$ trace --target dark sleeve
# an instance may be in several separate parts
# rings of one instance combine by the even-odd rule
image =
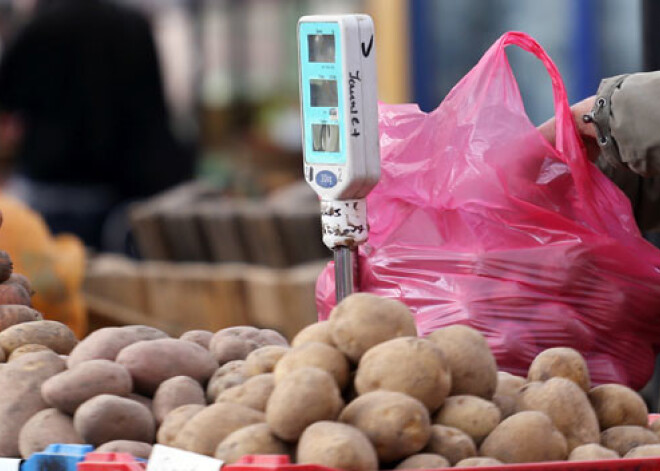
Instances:
[[[33,47],[35,41],[34,37],[37,33],[34,26],[28,26],[9,42],[0,60],[0,109],[4,111],[16,111],[26,107],[30,93],[29,91],[33,80],[31,76],[29,62],[26,58],[33,56],[36,52]]]

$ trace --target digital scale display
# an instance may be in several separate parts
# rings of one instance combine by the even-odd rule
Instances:
[[[314,62],[331,63],[335,62],[335,39],[334,35],[322,34],[308,35],[309,62]]]

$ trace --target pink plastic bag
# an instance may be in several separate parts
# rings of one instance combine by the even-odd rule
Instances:
[[[360,249],[360,290],[401,300],[414,311],[420,336],[441,327],[458,323],[470,325],[485,334],[501,369],[523,375],[533,358],[544,349],[556,346],[576,347],[587,359],[594,384],[617,382],[639,389],[653,373],[654,347],[660,340],[660,252],[641,238],[627,198],[587,159],[571,116],[566,92],[558,70],[542,48],[527,34],[512,32],[501,36],[472,71],[458,83],[437,109],[426,115],[415,105],[380,105],[381,181],[368,198],[370,242]],[[557,128],[556,150],[540,134],[525,113],[519,90],[504,51],[507,45],[517,45],[542,60],[552,80]],[[333,268],[331,263],[318,279],[317,300],[321,319],[326,319],[335,302]]]

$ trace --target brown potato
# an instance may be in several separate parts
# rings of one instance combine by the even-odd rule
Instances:
[[[577,447],[572,450],[568,457],[568,461],[587,461],[600,460],[617,459],[621,457],[614,451],[597,444],[592,443],[590,444],[582,445]]]
[[[148,459],[152,451],[152,446],[150,443],[128,440],[113,440],[98,447],[94,452],[101,453],[128,453],[138,458]]]
[[[286,376],[297,369],[307,367],[315,367],[326,371],[334,377],[340,389],[344,389],[348,382],[350,370],[348,360],[340,351],[335,348],[323,343],[313,342],[308,342],[298,347],[294,347],[284,354],[275,367],[274,372],[276,383],[280,381]]]
[[[74,427],[86,443],[92,444],[96,446],[115,440],[128,440],[152,443],[155,437],[155,426],[152,414],[146,407],[131,399],[105,394],[94,397],[79,406],[74,415]]]
[[[589,391],[588,396],[592,406],[597,416],[601,430],[620,425],[631,425],[646,426],[648,423],[648,410],[645,402],[635,391],[625,386],[617,384],[605,384],[594,388]]]
[[[132,390],[132,380],[128,371],[122,366],[108,360],[93,360],[81,364],[70,370],[64,371],[50,378],[43,383],[41,389],[42,396],[46,403],[65,413],[72,415],[81,404],[92,398],[101,394],[110,394],[120,396],[127,396]]]
[[[589,392],[591,382],[586,362],[580,353],[571,348],[561,347],[547,349],[540,353],[533,361],[528,370],[528,381],[545,381],[555,377],[562,377],[571,380],[576,384],[585,392]]]
[[[477,455],[476,447],[473,441],[469,436],[459,429],[441,425],[432,425],[431,430],[431,436],[429,442],[423,451],[427,453],[434,453],[444,457],[453,465],[466,458],[472,457]]]
[[[0,250],[0,283],[4,283],[4,282],[8,281],[12,274],[13,270],[13,263],[9,255],[6,251]]]
[[[438,409],[443,403],[451,388],[451,374],[442,351],[431,341],[414,337],[403,337],[387,341],[372,348],[361,357],[355,378],[355,387],[360,395],[379,389],[402,392],[418,399],[432,412]]]
[[[185,424],[189,420],[198,413],[205,409],[205,406],[193,404],[189,404],[176,408],[166,415],[158,430],[157,437],[157,442],[167,446],[173,446],[177,435]]]
[[[263,412],[266,410],[267,403],[275,387],[275,381],[273,373],[254,376],[242,384],[228,389],[224,391],[217,397],[216,402],[226,402],[238,404]]]
[[[230,361],[241,360],[245,360],[247,356],[254,348],[247,341],[240,337],[236,336],[226,336],[217,338],[214,336],[210,344],[210,351],[219,365],[223,365]]]
[[[12,273],[7,283],[12,283],[21,285],[28,293],[31,297],[36,293],[29,279],[25,275],[16,273]],[[34,320],[40,320],[39,318]]]
[[[504,464],[498,460],[494,458],[486,457],[472,457],[459,461],[455,466],[456,468],[471,467],[480,467],[501,466]]]
[[[492,400],[501,412],[501,418],[503,419],[508,417],[516,412],[516,408],[517,396],[521,388],[527,383],[526,378],[513,375],[509,373],[500,371],[498,375],[497,387]]]
[[[20,431],[19,438],[19,447],[22,458],[28,459],[33,453],[43,451],[45,447],[53,443],[80,444],[84,443],[79,434],[75,431],[72,418],[53,408],[42,410],[31,417],[23,426]]]
[[[152,395],[163,381],[176,376],[188,376],[203,384],[211,377],[217,368],[217,364],[208,351],[194,343],[181,340],[168,338],[148,341],[141,341],[130,345],[122,350],[117,357],[116,362],[126,367],[132,375],[135,391],[148,395]]]
[[[179,337],[182,340],[193,342],[199,345],[208,350],[209,350],[211,340],[213,336],[212,332],[205,330],[192,330],[186,332]]]
[[[40,391],[42,383],[52,376],[64,370],[66,363],[55,353],[46,351],[27,354],[5,365],[0,374],[0,391],[2,391],[2,400],[0,400],[0,456],[7,457],[16,457],[20,456],[18,443],[19,433],[24,424],[36,413],[48,407],[42,398]]]
[[[231,433],[246,426],[264,421],[264,414],[254,410],[237,404],[223,403],[216,403],[206,408],[189,419],[177,435],[174,445],[185,450],[213,457],[219,444]]]
[[[105,359],[114,361],[121,350],[131,344],[144,340],[154,340],[164,338],[168,338],[168,335],[157,329],[146,326],[127,326],[123,327],[113,327],[103,328],[95,331],[90,334],[77,345],[69,355],[67,362],[69,369],[85,361],[97,359]]]
[[[592,408],[587,396],[576,383],[563,377],[554,377],[543,383],[535,382],[528,384],[521,389],[518,404],[518,410],[535,410],[543,412],[550,418],[555,426],[566,437],[569,453],[578,446],[589,443],[599,443],[600,431],[597,416]]]
[[[2,283],[0,286],[0,305],[20,305],[31,306],[31,297],[29,292],[21,284],[15,283]]]
[[[58,354],[68,354],[75,347],[77,340],[73,332],[65,325],[57,321],[45,320],[20,323],[9,327],[0,333],[0,347],[8,354],[20,347],[27,344],[38,344],[46,346]]]
[[[5,305],[0,305],[0,332],[14,325],[27,322],[43,320],[42,314],[35,310],[25,305],[14,305],[9,304]]]
[[[289,446],[272,434],[267,424],[263,423],[259,423],[244,427],[233,432],[226,437],[217,447],[214,456],[228,464],[236,463],[241,457],[248,455],[286,455],[290,454]]]
[[[642,445],[631,449],[624,457],[625,459],[648,457],[660,457],[660,445],[656,444],[652,445]]]
[[[504,463],[525,463],[564,460],[568,454],[568,449],[566,440],[547,415],[538,411],[527,411],[517,413],[502,421],[484,441],[480,448],[480,455],[495,458]]]
[[[615,426],[603,431],[600,436],[600,444],[603,446],[616,452],[621,456],[624,456],[633,448],[643,445],[651,445],[660,444],[660,438],[652,431],[646,428],[638,426]]]
[[[307,342],[318,342],[327,344],[334,347],[335,346],[332,340],[331,330],[330,326],[331,326],[330,322],[324,321],[326,322],[318,322],[307,326],[298,332],[291,342],[291,347],[297,347]]]
[[[453,325],[436,330],[426,337],[441,349],[445,357],[447,366],[451,374],[451,390],[450,395],[472,395],[491,400],[497,387],[497,364],[484,336],[479,331],[464,325]]]
[[[342,352],[354,363],[359,362],[363,354],[376,345],[398,337],[415,337],[417,333],[415,321],[409,308],[401,302],[367,293],[356,293],[347,297],[332,309],[329,318],[332,342]]]
[[[346,406],[340,415],[339,420],[355,427],[362,431],[373,444],[380,461],[387,463],[399,460],[418,452],[424,448],[429,440],[431,433],[431,426],[428,411],[420,401],[402,393],[387,391],[373,391],[359,397]]]
[[[246,360],[234,360],[225,364],[215,371],[208,383],[206,390],[206,394],[207,402],[211,403],[215,402],[220,393],[230,388],[244,383],[249,377],[246,372],[245,366]]]
[[[273,433],[281,439],[290,442],[296,441],[307,427],[312,423],[324,420],[336,420],[344,404],[338,387],[333,377],[327,371],[308,367],[295,370],[280,381],[276,386],[268,401],[266,411],[266,421]]]
[[[401,462],[393,469],[405,470],[410,469],[434,469],[450,467],[451,465],[447,459],[440,455],[427,453],[426,453],[412,455]]]
[[[476,396],[461,395],[448,397],[434,418],[434,424],[444,425],[461,429],[471,437],[477,446],[481,443],[486,436],[492,432],[499,423],[501,419],[501,415],[500,411],[495,404],[491,402]]]
[[[260,329],[250,326],[237,326],[223,329],[215,333],[210,344],[210,351],[218,363],[222,365],[229,361],[236,360],[244,360],[250,352],[266,345],[273,345],[288,346],[286,339],[276,332],[269,329]]]
[[[377,457],[372,445],[364,434],[357,429],[348,425],[329,421],[321,421],[308,426],[300,438],[297,448],[297,464],[314,464],[347,471],[376,471],[378,467]]]
[[[25,354],[43,351],[53,351],[46,346],[38,344],[25,344],[11,352],[7,360],[9,362],[14,360]]]
[[[199,382],[187,376],[176,376],[166,380],[160,384],[153,397],[152,408],[153,413],[158,424],[162,423],[166,415],[171,411],[181,406],[189,404],[196,404],[206,406],[205,392]]]
[[[249,376],[254,376],[273,372],[277,363],[285,353],[289,351],[288,347],[273,345],[263,347],[259,348],[249,353],[245,360],[245,373]]]

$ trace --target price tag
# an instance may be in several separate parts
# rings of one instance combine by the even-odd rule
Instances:
[[[21,459],[7,458],[0,458],[0,471],[20,471],[20,465],[22,461]]]
[[[147,471],[219,471],[224,463],[223,461],[198,454],[178,449],[156,444],[153,448],[147,466]],[[0,467],[0,471],[4,471],[4,469]]]

